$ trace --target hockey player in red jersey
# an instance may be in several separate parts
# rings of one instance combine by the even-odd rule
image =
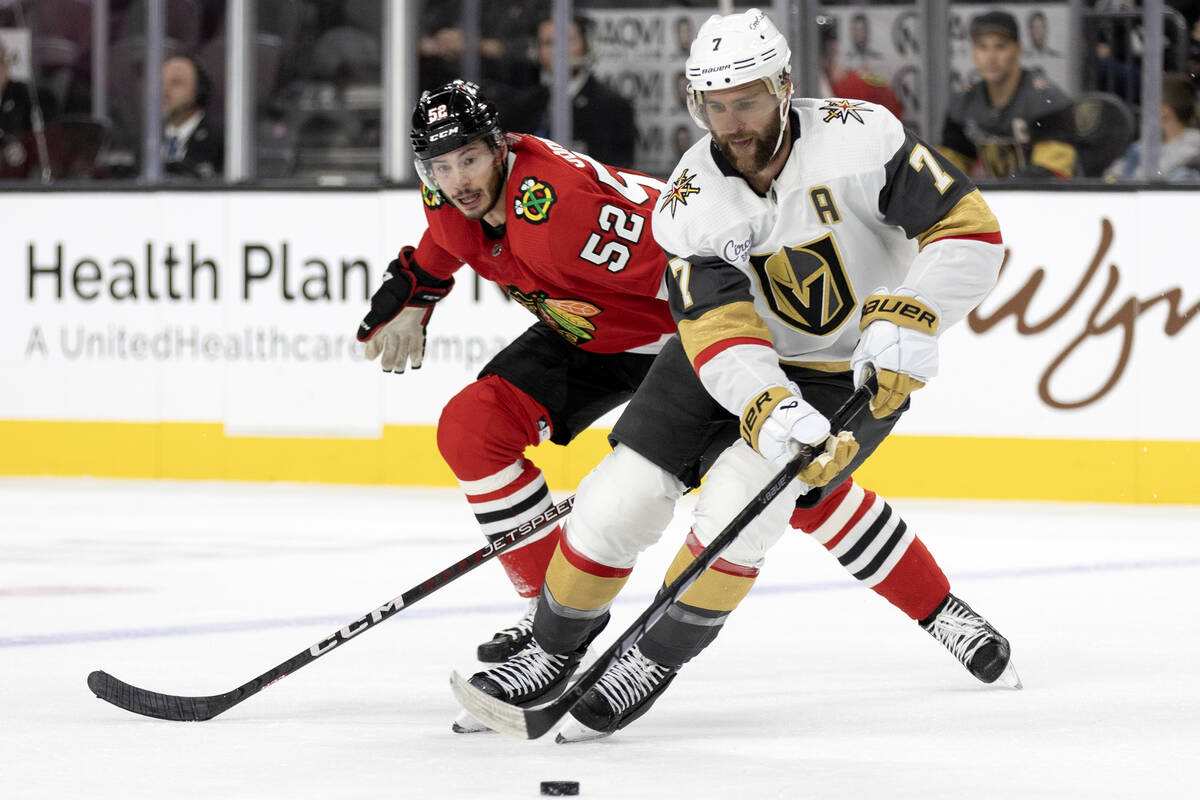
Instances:
[[[435,303],[451,291],[454,273],[465,264],[498,285],[539,319],[484,367],[478,379],[448,401],[436,429],[439,450],[457,478],[485,535],[500,535],[532,520],[553,506],[542,472],[523,455],[526,447],[546,440],[565,445],[600,416],[630,398],[674,327],[664,291],[665,256],[650,235],[649,216],[662,188],[661,182],[639,173],[615,170],[546,140],[502,132],[497,110],[473,83],[455,81],[422,96],[414,111],[412,134],[428,227],[417,246],[404,247],[390,266],[357,333],[368,359],[379,357],[384,371],[397,373],[422,365],[426,328]],[[520,596],[536,598],[559,533],[554,530],[498,556]],[[527,644],[532,621],[532,603],[525,617],[478,647],[479,660],[500,662]]]
[[[838,22],[835,17],[821,15],[816,20],[820,36],[820,60],[821,72],[818,90],[825,97],[865,100],[885,107],[900,120],[904,118],[902,106],[895,92],[884,78],[864,66],[849,68],[842,63],[839,56]]]
[[[468,710],[486,708],[497,699],[519,705],[535,705],[559,694],[608,617],[608,610],[643,550],[659,539],[680,496],[697,483],[715,446],[720,455],[707,471],[690,532],[663,582],[671,582],[804,444],[824,451],[755,518],[731,545],[571,709],[572,718],[559,733],[560,742],[607,736],[646,713],[684,664],[708,646],[754,582],[768,549],[791,525],[814,536],[856,578],[913,618],[981,681],[1019,687],[1006,638],[956,596],[931,554],[887,502],[853,483],[851,474],[885,439],[909,405],[909,395],[937,375],[937,334],[966,315],[995,283],[1003,253],[998,223],[969,179],[909,132],[882,106],[845,100],[798,99],[793,105],[787,41],[761,11],[710,18],[700,30],[687,62],[693,117],[711,133],[685,153],[652,216],[656,241],[670,253],[668,287],[680,337],[669,341],[613,431],[614,450],[580,485],[574,509],[548,568],[529,646],[502,664],[477,673],[457,689]],[[879,386],[870,410],[842,433],[831,431],[828,417],[873,373]]]

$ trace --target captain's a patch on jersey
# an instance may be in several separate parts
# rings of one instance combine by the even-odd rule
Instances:
[[[837,120],[841,121],[843,125],[847,123],[849,119],[853,119],[861,124],[865,124],[865,119],[861,116],[862,112],[873,112],[873,108],[867,108],[863,102],[841,99],[827,99],[824,105],[818,110],[826,112],[823,121],[827,123]]]
[[[558,197],[556,192],[550,184],[536,177],[531,176],[523,179],[519,185],[518,195],[514,200],[514,214],[519,218],[533,224],[540,224],[547,221],[551,208],[557,201]]]
[[[426,207],[430,209],[438,209],[444,205],[444,201],[439,191],[430,188],[426,184],[422,183],[420,189],[422,199]]]
[[[673,219],[678,206],[682,205],[686,206],[688,197],[701,191],[700,187],[694,185],[695,173],[690,174],[685,167],[668,191],[663,193],[659,211],[669,209]]]

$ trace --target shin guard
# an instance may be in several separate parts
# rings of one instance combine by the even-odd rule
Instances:
[[[437,432],[439,451],[458,479],[483,533],[490,538],[507,532],[532,520],[552,506],[553,502],[541,470],[523,456],[525,448],[550,437],[549,414],[539,403],[498,376],[488,376],[467,386],[447,404],[442,413]],[[556,528],[498,556],[515,588],[522,597],[535,597],[540,590],[548,563],[560,535],[560,528]]]
[[[758,570],[720,558],[693,583],[687,590],[646,633],[638,644],[646,656],[663,665],[677,668],[696,656],[716,638],[728,617],[750,590],[758,574]],[[677,578],[703,548],[694,533],[690,533],[664,577],[664,587]]]
[[[949,593],[949,582],[928,550],[890,506],[873,492],[862,488],[849,479],[812,509],[796,509],[791,518],[791,526],[807,533],[820,543],[858,580],[915,620],[923,619],[933,612]]]
[[[546,578],[534,621],[534,638],[549,653],[573,652],[587,642],[607,621],[609,607],[628,579],[633,567],[610,567],[588,558],[572,548],[567,537],[561,537],[546,572]]]

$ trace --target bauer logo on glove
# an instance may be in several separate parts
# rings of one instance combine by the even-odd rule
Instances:
[[[938,363],[937,333],[940,323],[940,312],[932,302],[909,289],[902,288],[891,294],[880,288],[864,302],[860,328],[863,332],[850,361],[856,386],[862,385],[869,373],[877,376],[877,391],[871,403],[872,414],[877,420],[901,411],[911,394],[937,375]]]
[[[860,331],[876,319],[885,319],[899,326],[911,328],[932,334],[936,334],[939,324],[938,315],[927,306],[909,297],[877,294],[868,297],[863,306]]]
[[[829,422],[823,415],[801,397],[799,387],[793,382],[787,386],[774,386],[757,393],[746,405],[742,416],[741,433],[746,442],[763,456],[780,467],[786,466],[804,445],[818,448],[819,452],[796,476],[810,487],[822,486],[834,479],[852,460],[859,447],[851,432],[845,431],[831,437]]]

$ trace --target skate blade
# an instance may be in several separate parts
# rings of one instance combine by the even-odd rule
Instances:
[[[568,717],[567,722],[559,729],[555,740],[557,744],[569,744],[594,740],[607,737],[610,733],[597,731],[581,723],[572,717]]]
[[[488,733],[493,731],[467,711],[461,711],[452,724],[451,729],[455,734]]]
[[[522,738],[529,738],[524,709],[507,703],[484,692],[469,684],[467,680],[455,671],[451,676],[452,691],[464,710],[493,730]]]
[[[1011,659],[1005,669],[997,679],[996,684],[1005,686],[1012,689],[1017,690],[1023,689],[1023,684],[1015,669],[1015,666]]]

